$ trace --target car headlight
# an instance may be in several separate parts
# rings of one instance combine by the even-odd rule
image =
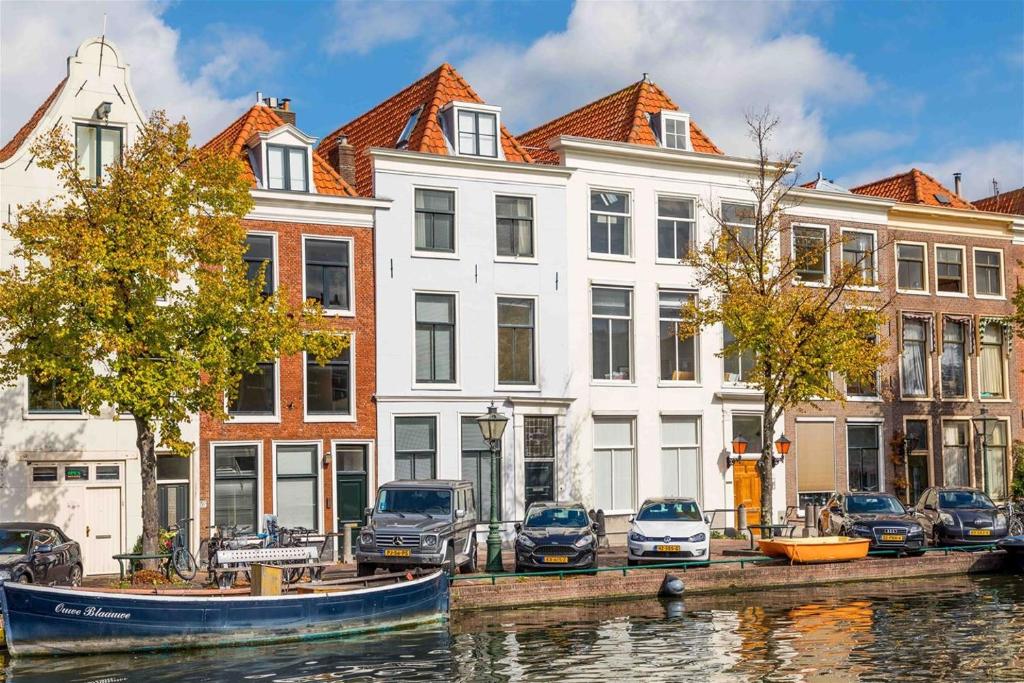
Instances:
[[[923,532],[923,527],[918,524],[909,524],[908,527],[908,535],[915,535]]]
[[[360,534],[359,541],[361,545],[365,545],[369,546],[374,544],[374,540],[373,532],[365,531]]]
[[[955,524],[953,516],[947,513],[940,512],[939,517],[940,521],[943,525],[952,526]]]
[[[425,548],[433,548],[437,546],[438,540],[438,535],[434,534],[427,534],[422,537],[422,546]]]
[[[530,548],[536,547],[536,543],[529,537],[525,535],[520,535],[517,541],[525,547]]]
[[[1007,517],[1002,513],[997,513],[995,517],[994,524],[994,529],[1005,529],[1007,526]]]
[[[629,534],[629,540],[640,542],[646,542],[652,540],[647,537],[632,530]]]
[[[591,536],[583,536],[574,543],[574,546],[578,548],[584,548],[589,546],[592,544],[593,540]]]
[[[852,527],[852,533],[856,535],[864,535],[871,536],[872,532],[871,528],[865,525],[861,524],[854,524]]]
[[[705,533],[701,532],[689,538],[687,542],[696,543],[705,541],[707,537]]]
[[[12,573],[8,570],[0,570],[0,581],[4,581],[12,579]]]

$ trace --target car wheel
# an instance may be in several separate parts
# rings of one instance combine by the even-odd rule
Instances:
[[[83,570],[81,565],[77,564],[73,565],[69,574],[69,584],[74,587],[78,587],[82,585]]]
[[[474,538],[470,548],[469,559],[465,564],[460,567],[460,572],[464,574],[469,574],[476,573],[478,569],[478,562],[477,555],[478,547]]]
[[[376,570],[376,566],[372,564],[366,563],[358,563],[357,565],[356,572],[358,577],[363,577],[372,576]]]
[[[924,555],[926,551],[922,550],[919,550],[915,551],[910,551],[905,554],[909,557],[920,557]]]
[[[444,568],[450,576],[454,576],[456,572],[456,568],[454,558],[454,547],[449,543],[446,547],[443,563]]]
[[[631,558],[627,558],[627,565],[631,567],[634,567],[638,565],[638,561]]]
[[[525,568],[520,565],[521,564],[516,563],[514,566],[514,573],[518,574],[522,574],[526,572]]]

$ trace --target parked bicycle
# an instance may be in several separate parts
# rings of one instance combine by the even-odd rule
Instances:
[[[1008,520],[1008,535],[1013,536],[1024,535],[1024,508],[1016,504],[1011,500],[1006,503],[1006,512]]]
[[[187,526],[193,518],[181,519],[168,530],[175,532],[172,542],[171,559],[171,565],[175,573],[184,581],[189,582],[196,576],[198,565],[195,556],[189,551],[187,543]]]

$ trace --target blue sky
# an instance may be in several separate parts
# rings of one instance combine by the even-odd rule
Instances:
[[[743,111],[770,105],[783,121],[777,146],[805,152],[804,176],[820,170],[848,185],[918,166],[949,184],[952,171],[963,170],[969,199],[989,194],[989,178],[997,176],[1003,189],[1024,185],[1024,2],[821,2],[727,3],[417,2],[217,2],[33,4],[7,1],[0,5],[3,40],[0,123],[5,141],[62,75],[65,56],[102,25],[102,13],[108,13],[108,36],[122,48],[133,67],[133,81],[144,106],[164,107],[193,121],[198,138],[207,138],[242,112],[256,92],[293,98],[301,128],[316,136],[324,135],[446,60],[452,62],[489,102],[503,106],[506,122],[515,133],[633,82],[646,70],[728,153],[745,154]]]

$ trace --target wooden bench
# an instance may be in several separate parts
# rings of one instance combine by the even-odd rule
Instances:
[[[311,575],[319,575],[324,567],[331,563],[320,562],[319,547],[307,546],[288,547],[226,549],[216,552],[216,566],[209,569],[219,580],[222,576],[226,579],[238,572],[248,572],[253,564],[262,564],[279,566],[287,570],[297,570],[310,569]]]

